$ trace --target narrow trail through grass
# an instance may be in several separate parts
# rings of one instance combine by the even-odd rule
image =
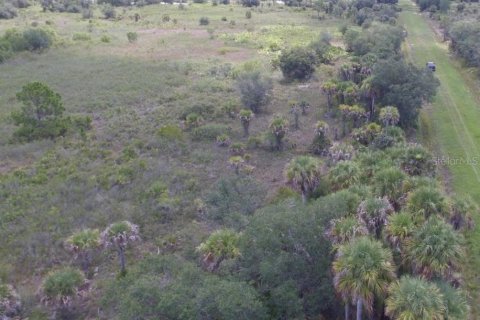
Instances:
[[[409,0],[400,0],[400,4],[403,10],[399,18],[408,32],[406,48],[409,59],[418,66],[423,67],[427,61],[434,61],[437,66],[436,75],[441,83],[436,97],[431,105],[423,111],[421,130],[429,130],[422,134],[423,139],[427,138],[426,143],[434,148],[440,161],[448,170],[447,182],[454,192],[461,196],[470,196],[480,205],[480,127],[478,123],[480,119],[480,94],[475,79],[464,71],[456,60],[450,57],[447,45],[438,40],[435,33],[413,3]],[[476,229],[468,235],[468,262],[465,272],[467,278],[466,283],[472,295],[472,308],[474,318],[480,314],[480,302],[479,298],[480,284],[480,214],[475,213]]]

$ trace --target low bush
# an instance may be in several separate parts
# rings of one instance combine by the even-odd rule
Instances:
[[[75,33],[72,38],[75,41],[87,41],[91,40],[91,36],[89,34],[83,33]]]
[[[127,38],[130,43],[136,42],[138,38],[138,34],[135,32],[128,32],[127,34]]]
[[[178,126],[174,125],[165,125],[158,130],[157,134],[160,138],[170,140],[183,140],[184,138],[183,131]]]
[[[213,141],[215,140],[217,136],[228,133],[231,130],[228,126],[220,124],[208,124],[195,128],[192,132],[192,138],[195,140],[209,140]]]
[[[23,32],[23,33],[15,29],[8,29],[0,39],[0,64],[9,58],[10,58],[17,52],[29,50],[30,51],[41,52],[50,47],[53,42],[53,38],[50,33],[42,29],[29,29]]]
[[[41,52],[45,50],[51,46],[53,41],[52,36],[46,31],[42,29],[28,29],[23,33],[23,37],[27,46],[27,50]]]
[[[315,65],[316,61],[315,54],[312,50],[305,48],[299,47],[284,51],[279,58],[279,66],[282,71],[284,78],[290,81],[293,80],[304,80],[309,79],[315,70]]]
[[[199,20],[199,24],[202,25],[208,25],[209,23],[209,18],[207,17],[201,17]]]
[[[116,17],[116,12],[115,8],[111,5],[107,4],[102,8],[102,13],[103,13],[105,18],[108,19],[115,19]]]
[[[110,37],[106,35],[103,35],[100,40],[102,41],[100,42],[109,43],[111,41]]]

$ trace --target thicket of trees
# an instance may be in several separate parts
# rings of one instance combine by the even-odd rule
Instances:
[[[432,13],[430,16],[438,22],[443,31],[443,35],[444,41],[450,40],[450,48],[452,52],[462,59],[466,66],[477,68],[478,71],[480,67],[480,48],[479,44],[480,38],[480,24],[478,20],[480,16],[479,11],[478,2],[474,1],[470,2],[461,2],[457,3],[449,10],[445,10],[438,13]]]
[[[451,44],[450,44],[452,51],[462,58],[463,58],[468,66],[480,68],[480,23],[471,21],[473,22],[459,22],[453,23],[448,32],[449,36],[451,40]]]

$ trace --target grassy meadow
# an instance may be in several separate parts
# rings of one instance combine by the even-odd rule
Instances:
[[[61,13],[43,13],[38,5],[22,10],[18,18],[0,23],[0,34],[9,28],[25,29],[33,24],[52,30],[56,36],[55,46],[41,54],[23,53],[0,65],[0,138],[0,228],[3,242],[0,251],[0,279],[17,283],[27,311],[35,305],[35,295],[42,277],[70,257],[63,247],[64,241],[73,231],[86,227],[102,229],[111,222],[126,219],[140,225],[144,241],[141,249],[132,254],[161,251],[171,242],[188,256],[193,256],[195,246],[214,228],[201,219],[202,199],[220,178],[235,174],[228,164],[229,150],[215,145],[216,132],[227,132],[233,142],[249,142],[244,138],[240,121],[229,114],[242,108],[234,83],[236,75],[243,71],[262,70],[274,79],[274,94],[265,112],[253,120],[250,130],[253,137],[260,137],[274,114],[281,113],[291,120],[289,100],[306,100],[311,106],[308,115],[300,117],[300,129],[289,131],[284,152],[273,153],[262,148],[248,148],[249,164],[254,167],[253,176],[267,187],[271,199],[283,182],[284,166],[293,156],[306,150],[312,139],[314,124],[324,116],[326,102],[319,88],[323,77],[331,77],[335,72],[333,66],[321,66],[307,84],[287,84],[282,82],[281,71],[271,69],[279,49],[316,40],[322,32],[331,33],[334,44],[340,37],[338,27],[341,22],[332,18],[317,20],[315,11],[287,8],[276,5],[252,9],[252,18],[245,18],[247,9],[236,5],[193,4],[180,8],[174,5],[153,5],[140,8],[117,9],[117,20],[102,19],[100,10],[96,10],[94,19],[82,19],[81,14]],[[91,116],[93,128],[84,135],[72,134],[54,141],[38,141],[22,144],[11,142],[15,128],[10,118],[11,112],[21,107],[15,96],[27,82],[42,81],[61,95],[68,115]],[[211,130],[196,134],[183,128],[183,118],[190,112],[199,112]],[[100,287],[102,278],[110,278],[117,268],[113,254],[95,258],[109,261],[97,270]],[[131,44],[127,39],[126,32],[137,32],[138,40]],[[209,17],[210,24],[199,26],[200,17]],[[133,20],[137,12],[141,18],[137,23]],[[86,302],[95,305],[95,297]]]

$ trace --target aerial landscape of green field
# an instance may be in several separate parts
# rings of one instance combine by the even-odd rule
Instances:
[[[109,0],[0,0],[0,303],[0,319],[377,319],[477,319],[480,315],[480,129],[476,124],[480,116],[480,42],[479,3],[447,0],[296,0],[280,1],[246,0],[198,0],[177,2]]]

